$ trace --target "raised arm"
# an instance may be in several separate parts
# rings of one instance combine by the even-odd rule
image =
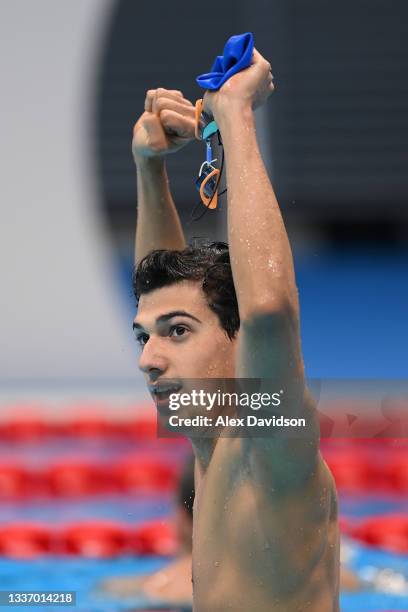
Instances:
[[[234,76],[216,93],[205,94],[204,105],[213,115],[219,127],[224,145],[227,170],[228,204],[228,235],[232,269],[241,322],[238,345],[236,376],[240,378],[255,378],[264,380],[263,390],[268,391],[268,384],[275,386],[270,391],[284,390],[283,410],[290,412],[290,417],[306,417],[309,427],[309,440],[261,438],[252,441],[254,449],[268,451],[259,455],[266,470],[266,477],[276,483],[276,489],[296,486],[310,475],[316,464],[318,449],[318,433],[315,406],[305,386],[300,340],[298,300],[291,249],[277,200],[263,163],[257,144],[253,108],[266,100],[273,90],[270,64],[255,50],[251,67]],[[271,409],[265,408],[257,413],[267,417]]]
[[[234,76],[216,93],[206,94],[205,104],[212,112],[219,126],[224,146],[227,169],[228,207],[228,234],[232,269],[242,327],[242,337],[239,368],[237,375],[241,377],[268,377],[285,378],[303,372],[300,352],[298,300],[291,249],[277,200],[263,163],[257,143],[253,108],[266,100],[273,90],[272,77],[269,64],[258,52],[254,50],[253,63],[249,68]]]
[[[132,150],[137,169],[137,194],[138,208],[135,250],[135,264],[137,265],[144,256],[154,249],[171,249],[180,250],[185,247],[185,241],[179,217],[170,191],[165,162],[166,155],[177,151],[194,138],[194,108],[190,102],[184,98],[180,91],[161,89],[149,90],[146,95],[145,111],[135,125],[133,132]]]

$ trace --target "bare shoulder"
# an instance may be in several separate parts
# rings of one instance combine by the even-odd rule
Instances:
[[[302,550],[313,564],[320,555],[333,554],[333,561],[338,547],[338,503],[335,483],[332,475],[319,450],[319,431],[317,418],[316,401],[306,388],[301,410],[308,417],[311,428],[306,437],[284,436],[248,439],[244,441],[242,460],[248,466],[254,486],[257,490],[261,504],[268,517],[268,528],[279,538],[279,534],[287,541],[293,537],[296,541],[294,560],[300,558],[305,562]],[[291,550],[290,546],[284,548],[287,552]],[[315,555],[308,554],[315,549]]]
[[[273,592],[286,601],[299,597],[300,601],[320,599],[331,601],[337,590],[339,566],[339,539],[337,498],[335,485],[331,473],[318,451],[314,468],[307,478],[299,481],[296,486],[276,486],[274,479],[268,478],[266,470],[261,475],[255,463],[248,469],[242,468],[247,477],[240,480],[240,484],[235,491],[237,514],[235,518],[236,532],[241,534],[240,551],[254,550],[252,559],[256,558],[269,568],[268,578]],[[245,565],[245,571],[259,574],[259,563],[255,569]],[[330,609],[326,606],[317,609]]]
[[[264,487],[266,494],[285,496],[299,495],[301,491],[307,488],[319,486],[327,486],[330,479],[330,474],[319,453],[319,426],[315,400],[302,380],[292,386],[292,390],[286,393],[286,399],[279,408],[278,416],[287,417],[296,417],[296,422],[302,425],[276,426],[272,424],[257,432],[253,437],[247,428],[248,434],[243,442],[242,449],[242,459],[249,465],[254,478]],[[274,414],[273,410],[266,408],[257,412],[267,423],[267,417]]]
[[[286,454],[282,459],[282,464],[274,468],[272,461],[263,461],[256,457],[251,459],[251,472],[254,485],[259,491],[264,503],[268,506],[275,523],[281,521],[285,523],[289,520],[292,524],[303,525],[307,528],[321,524],[328,524],[333,521],[337,521],[338,513],[337,493],[333,477],[319,451],[317,451],[313,467],[307,473],[299,467],[300,476],[296,473],[296,469]],[[296,443],[291,447],[298,456],[294,461],[296,465],[299,458],[304,453],[303,442],[295,441],[302,446],[301,450],[296,449]],[[275,461],[279,462],[279,458],[275,454]]]

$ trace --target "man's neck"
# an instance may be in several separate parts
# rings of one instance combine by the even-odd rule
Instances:
[[[201,474],[205,473],[210,463],[218,438],[192,438],[190,439],[195,457],[197,463]]]

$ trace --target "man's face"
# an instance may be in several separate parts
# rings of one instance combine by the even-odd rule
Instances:
[[[138,313],[134,323],[135,336],[141,346],[141,352],[139,367],[145,375],[146,381],[159,409],[161,398],[165,404],[166,392],[157,394],[161,384],[164,390],[167,382],[174,383],[173,393],[179,384],[186,380],[220,378],[235,378],[235,360],[236,340],[230,340],[222,327],[216,314],[209,307],[199,282],[184,281],[142,295],[139,301]],[[198,412],[191,407],[178,409],[179,416],[192,416]],[[182,390],[177,392],[190,392],[186,387],[189,383],[185,382]]]

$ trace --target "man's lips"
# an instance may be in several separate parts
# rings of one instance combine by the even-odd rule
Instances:
[[[170,395],[174,393],[178,393],[182,387],[182,385],[178,383],[172,383],[162,383],[153,385],[149,385],[149,390],[156,402],[164,401],[169,399]]]

